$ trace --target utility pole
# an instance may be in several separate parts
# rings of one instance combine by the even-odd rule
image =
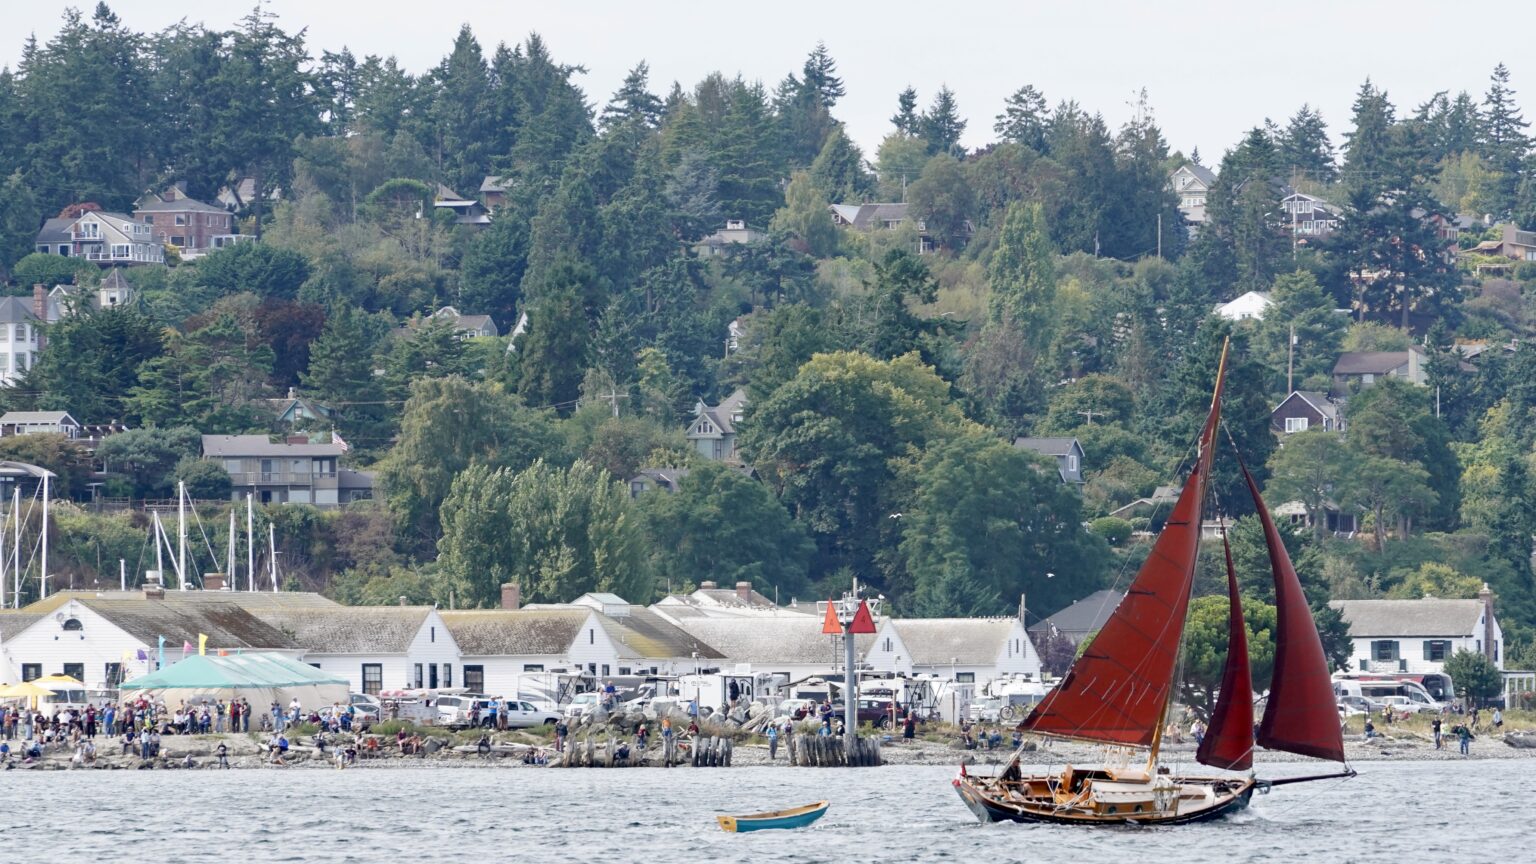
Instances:
[[[618,400],[629,398],[628,394],[618,394],[614,388],[610,387],[609,393],[605,394],[599,394],[597,398],[610,402],[612,409],[612,414],[615,418],[619,417]]]
[[[1074,412],[1087,418],[1087,426],[1092,426],[1092,420],[1094,416],[1105,416],[1107,412],[1099,412],[1089,409],[1091,410],[1082,410]]]
[[[1287,396],[1294,391],[1293,379],[1294,371],[1294,350],[1296,342],[1295,329],[1294,322],[1289,327],[1288,352],[1287,381]]]

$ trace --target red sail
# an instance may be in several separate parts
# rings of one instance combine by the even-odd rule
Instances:
[[[1199,450],[1194,468],[1158,539],[1122,601],[1065,677],[1019,726],[1023,730],[1114,744],[1152,747],[1172,690],[1175,667],[1187,613],[1199,543],[1206,480],[1210,469],[1212,445],[1219,421],[1225,348],[1211,408],[1200,438]]]
[[[1229,635],[1226,660],[1217,704],[1212,715],[1209,728],[1197,751],[1197,761],[1208,766],[1237,771],[1248,771],[1252,766],[1253,734],[1253,695],[1245,623],[1230,548],[1224,534],[1223,542],[1229,594]]]
[[[1257,742],[1267,748],[1341,762],[1346,761],[1329,666],[1313,617],[1292,564],[1256,484],[1245,466],[1241,466],[1264,530],[1276,590],[1277,634],[1273,679]]]

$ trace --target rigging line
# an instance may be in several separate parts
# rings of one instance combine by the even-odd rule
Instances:
[[[205,527],[201,521],[195,503],[190,507],[209,554],[215,568],[218,566],[217,558],[212,549],[210,541]],[[197,566],[194,555],[191,569],[196,570],[200,576],[202,572]]]

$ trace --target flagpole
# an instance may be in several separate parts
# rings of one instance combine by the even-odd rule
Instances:
[[[247,520],[246,531],[248,590],[255,593],[254,576],[254,564],[255,560],[254,553],[254,526],[253,497],[252,493],[247,493]]]

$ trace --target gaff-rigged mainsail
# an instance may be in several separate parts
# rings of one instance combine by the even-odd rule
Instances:
[[[1229,597],[1228,648],[1217,704],[1212,714],[1209,728],[1197,751],[1197,762],[1226,770],[1246,771],[1252,767],[1253,735],[1253,692],[1244,617],[1229,544],[1223,534],[1223,549],[1227,575]]]
[[[1210,470],[1215,434],[1219,424],[1226,354],[1224,349],[1210,410],[1201,433],[1196,462],[1164,527],[1126,595],[1062,681],[1042,700],[1020,726],[1022,730],[1113,744],[1153,747],[1172,691],[1176,663],[1186,619],[1200,537],[1206,483]]]
[[[1346,761],[1329,665],[1312,614],[1292,564],[1251,473],[1240,466],[1261,520],[1275,583],[1277,618],[1276,650],[1272,683],[1257,739],[1265,748],[1341,762]]]

